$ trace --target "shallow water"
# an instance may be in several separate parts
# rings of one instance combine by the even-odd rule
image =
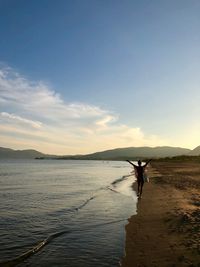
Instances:
[[[80,266],[118,266],[120,260],[124,253],[125,231],[124,227],[129,217],[136,212],[136,196],[130,187],[134,179],[129,165],[125,162],[93,161],[36,160],[0,160],[0,210],[1,214],[0,227],[0,258],[2,263],[10,259],[12,263],[20,263],[20,266],[67,266],[71,267]]]

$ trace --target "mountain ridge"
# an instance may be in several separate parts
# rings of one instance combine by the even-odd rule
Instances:
[[[88,154],[81,156],[81,159],[87,159],[108,160],[118,160],[143,158],[156,157],[162,157],[177,156],[187,154],[192,150],[184,148],[176,147],[162,146],[154,147],[150,147],[144,146],[146,147],[134,147],[120,148],[112,149],[94,153]]]
[[[199,156],[200,154],[200,146],[197,146],[197,147],[190,151],[189,154],[191,156]]]
[[[0,147],[0,158],[3,159],[1,158],[20,159],[25,159],[25,158],[29,159],[33,159],[37,157],[47,157],[50,155],[45,154],[33,149],[17,150],[16,150],[10,148]]]
[[[118,148],[101,151],[83,155],[64,155],[62,156],[45,154],[33,149],[15,150],[10,148],[0,147],[0,159],[4,158],[21,159],[25,158],[30,159],[47,159],[51,158],[58,159],[80,159],[87,160],[85,159],[94,160],[117,160],[145,158],[157,158],[170,157],[184,155],[194,155],[200,155],[200,146],[199,146],[192,150],[186,148],[166,146],[162,146],[152,147],[145,146],[141,147],[132,147]]]

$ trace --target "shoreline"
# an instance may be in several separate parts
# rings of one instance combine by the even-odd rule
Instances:
[[[150,179],[150,183],[145,183],[143,190],[142,199],[138,199],[137,208],[137,214],[129,218],[129,222],[126,226],[125,256],[121,259],[121,267],[176,267],[183,266],[200,267],[200,243],[199,245],[200,232],[200,167],[198,163],[192,162],[187,163],[177,162],[158,162],[154,161],[148,168],[148,172]],[[135,191],[136,185],[134,182],[133,188]]]

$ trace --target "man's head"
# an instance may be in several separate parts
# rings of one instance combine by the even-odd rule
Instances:
[[[141,166],[141,160],[138,160],[138,165]]]

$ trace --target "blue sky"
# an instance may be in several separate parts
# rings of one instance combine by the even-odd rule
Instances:
[[[86,0],[60,1],[46,0],[36,1],[14,0],[0,0],[0,34],[1,38],[0,47],[1,76],[0,81],[0,108],[1,146],[16,148],[34,148],[44,152],[63,154],[85,153],[117,147],[170,145],[192,148],[200,144],[198,135],[200,130],[199,116],[200,112],[200,77],[199,73],[200,67],[200,2],[179,0],[171,1]]]

